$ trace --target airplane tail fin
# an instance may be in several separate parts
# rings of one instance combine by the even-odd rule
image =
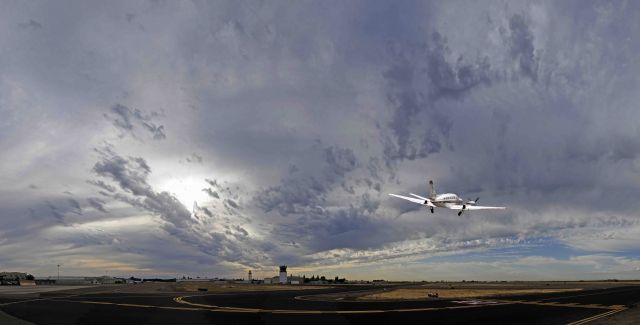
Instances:
[[[429,180],[430,190],[430,197],[434,197],[436,196],[436,192],[434,184],[432,180]]]

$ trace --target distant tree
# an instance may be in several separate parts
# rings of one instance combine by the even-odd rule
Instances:
[[[336,284],[339,280],[339,277],[337,276],[335,276],[334,281]]]
[[[34,280],[34,276],[30,274],[27,274],[26,276],[26,280]]]
[[[326,280],[325,276],[321,276],[320,280],[325,281],[326,281]]]

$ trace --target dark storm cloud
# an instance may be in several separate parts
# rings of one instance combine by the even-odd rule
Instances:
[[[72,198],[62,199],[64,198],[51,198],[50,200],[46,200],[43,205],[39,204],[28,209],[29,213],[32,217],[45,217],[51,216],[59,223],[66,225],[75,222],[78,216],[83,216],[83,210],[80,202]]]
[[[130,134],[135,136],[134,129],[135,131],[136,126],[141,127],[149,132],[155,140],[161,140],[166,138],[163,125],[158,125],[153,122],[154,119],[161,115],[157,112],[153,112],[147,114],[138,109],[133,109],[121,104],[116,104],[111,107],[110,114],[105,114],[105,118],[111,122],[114,126],[122,131],[121,136],[125,134]]]
[[[288,263],[301,266],[341,267],[353,263],[369,263],[374,271],[395,259],[527,245],[541,238],[596,252],[636,252],[640,230],[635,213],[638,208],[638,110],[638,4],[632,3],[582,2],[425,2],[417,1],[276,3],[259,4],[231,2],[156,2],[151,6],[109,4],[100,6],[12,5],[0,14],[3,73],[0,82],[0,150],[7,158],[0,162],[1,183],[0,256],[12,251],[5,242],[44,230],[48,235],[15,243],[33,247],[34,256],[47,256],[39,248],[72,243],[75,250],[67,256],[105,256],[139,266],[171,272],[188,269],[227,271]],[[481,198],[487,204],[508,205],[508,211],[454,217],[444,210],[432,215],[417,205],[387,197],[388,192],[426,193],[428,177],[435,179],[439,189]],[[192,213],[180,201],[200,197]],[[26,217],[33,222],[16,225],[15,220]],[[88,152],[97,146],[97,160]]]
[[[284,179],[280,185],[269,187],[256,195],[255,201],[265,212],[269,212],[275,210],[284,215],[298,211],[300,207],[306,207],[313,206],[322,201],[322,196],[324,193],[324,187],[313,177],[306,177],[302,178],[294,178]]]
[[[164,126],[160,125],[158,126],[153,123],[149,122],[143,122],[142,124],[148,131],[152,133],[155,140],[159,140],[167,138],[164,132]]]
[[[314,208],[324,203],[328,191],[332,190],[334,186],[339,186],[348,191],[346,180],[346,174],[355,169],[358,163],[354,153],[351,149],[332,146],[322,148],[316,150],[321,153],[322,163],[321,173],[316,173],[316,175],[310,175],[298,173],[296,169],[289,169],[289,175],[282,181],[280,185],[268,187],[256,195],[255,200],[266,213],[276,209],[280,214],[284,215],[297,212],[305,208]]]
[[[187,157],[185,160],[189,163],[201,163],[203,162],[203,158],[200,156],[194,153],[192,153],[191,156]]]
[[[476,58],[471,62],[465,62],[465,59],[461,54],[457,59],[455,64],[448,62],[445,56],[450,54],[450,50],[448,46],[446,38],[438,32],[434,32],[431,39],[428,43],[429,50],[426,54],[426,73],[431,83],[430,92],[430,97],[434,100],[442,98],[450,98],[457,99],[469,92],[473,88],[482,84],[488,84],[491,80],[491,68],[487,57]]]
[[[324,173],[328,181],[336,181],[342,178],[349,172],[353,170],[357,167],[357,160],[353,150],[346,148],[341,148],[334,146],[324,148],[325,159],[326,163]]]
[[[226,205],[227,205],[235,209],[238,209],[239,207],[239,206],[234,200],[228,199],[224,201]]]
[[[376,247],[403,237],[403,231],[398,231],[389,226],[386,221],[379,219],[376,214],[380,204],[379,194],[356,193],[355,189],[364,186],[371,187],[353,173],[364,171],[376,175],[378,166],[375,161],[370,161],[368,168],[362,168],[358,158],[353,150],[336,146],[320,146],[315,148],[322,163],[314,176],[301,172],[296,168],[289,168],[289,175],[278,185],[264,189],[255,196],[254,200],[263,211],[267,213],[274,211],[286,219],[273,219],[278,224],[273,231],[282,242],[290,242],[294,241],[312,253],[327,250],[344,248],[361,249]],[[343,207],[336,207],[331,196],[336,192],[351,203]],[[303,263],[304,260],[288,258],[289,262]],[[374,183],[365,172],[370,184]]]
[[[379,202],[373,202],[368,198],[359,198],[351,207],[332,210],[326,210],[321,213],[308,213],[299,225],[292,225],[287,228],[290,233],[299,234],[299,240],[315,252],[342,248],[355,249],[363,249],[378,248],[385,244],[406,238],[403,230],[393,229],[387,221],[376,218],[376,212]]]
[[[522,15],[516,14],[510,18],[509,22],[510,38],[510,54],[512,58],[518,62],[519,67],[523,74],[529,77],[535,81],[537,79],[538,61],[536,57],[533,42],[534,37]]]
[[[91,197],[93,198],[88,198],[87,201],[93,208],[99,211],[104,212],[106,213],[107,211],[104,206],[106,203],[105,201],[98,198],[95,198]]]
[[[628,160],[632,161],[636,159],[640,153],[640,142],[637,141],[637,139],[628,137],[620,137],[614,140],[609,150],[610,152],[610,157],[613,161],[618,162],[621,160]]]
[[[214,191],[210,188],[206,188],[201,190],[203,191],[213,198],[219,199],[220,198],[219,194],[215,191]]]
[[[101,176],[107,177],[119,184],[120,188],[136,196],[145,196],[151,194],[151,188],[146,182],[147,177],[151,171],[145,160],[139,157],[134,157],[124,158],[116,154],[109,148],[97,149],[97,151],[102,157],[102,161],[97,162],[93,167],[93,171],[97,174]]]
[[[87,180],[87,183],[94,185],[109,192],[115,192],[116,188],[113,186],[105,183],[104,181],[100,180]]]
[[[208,217],[213,219],[214,218],[215,218],[214,214],[207,208],[206,207],[202,207],[201,209]]]
[[[161,216],[167,222],[165,230],[173,234],[180,234],[179,230],[188,226],[192,214],[174,197],[170,194],[166,192],[156,193],[147,182],[147,177],[152,172],[146,161],[140,157],[131,157],[125,158],[120,156],[108,148],[96,150],[100,155],[101,160],[94,165],[93,171],[98,175],[106,178],[117,183],[122,190],[133,195],[126,202],[157,214]],[[127,197],[114,195],[117,198],[124,199]]]
[[[33,29],[35,30],[42,29],[43,25],[38,22],[32,19],[27,22],[18,24],[19,27],[25,29]]]
[[[49,211],[52,216],[56,218],[59,222],[63,222],[64,220],[64,216],[54,204],[48,201],[46,201],[45,204],[49,207],[50,211]]]
[[[476,87],[490,84],[495,75],[486,56],[469,60],[460,55],[454,64],[446,60],[450,53],[446,38],[437,31],[432,33],[431,37],[426,44],[403,44],[391,49],[396,62],[384,72],[383,76],[387,82],[389,104],[395,108],[393,118],[389,125],[395,135],[396,141],[385,149],[385,155],[387,160],[425,158],[434,153],[440,152],[444,146],[452,147],[449,138],[453,122],[446,112],[437,107],[437,101],[443,99],[459,99]],[[418,114],[426,114],[428,118],[426,125],[421,125],[427,129],[421,137],[414,137],[412,131],[419,123]]]
[[[219,184],[218,184],[217,180],[207,179],[205,179],[205,182],[209,184],[212,187],[219,190],[222,190],[222,186]]]
[[[249,238],[249,233],[240,225],[226,217],[224,222],[205,207],[194,206],[194,212],[204,212],[204,216],[193,215],[176,197],[167,192],[156,192],[146,180],[152,171],[145,159],[138,157],[122,157],[109,148],[97,149],[100,160],[95,164],[93,171],[98,175],[118,184],[121,192],[105,193],[110,197],[160,216],[165,223],[161,226],[164,231],[178,239],[185,244],[196,248],[200,251],[210,256],[208,263],[224,261],[234,261],[254,265],[261,256],[251,252],[261,245],[260,241]],[[223,204],[239,211],[242,207],[232,199],[225,199]],[[224,188],[215,181],[208,180],[209,184],[232,196],[230,187]],[[214,222],[220,224],[216,227],[201,228],[201,222]],[[241,212],[235,211],[228,216],[239,217]],[[218,227],[224,227],[232,230],[222,231]],[[233,241],[242,239],[242,244]]]
[[[71,211],[76,214],[81,215],[82,215],[82,209],[80,204],[77,200],[73,199],[68,199],[69,204],[72,209]]]

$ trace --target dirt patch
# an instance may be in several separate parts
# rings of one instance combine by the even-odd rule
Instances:
[[[437,293],[439,298],[473,298],[497,296],[514,295],[528,294],[551,293],[574,291],[578,291],[582,289],[444,289],[442,288],[434,289],[412,288],[406,289],[403,288],[364,296],[357,298],[363,300],[381,300],[396,299],[400,300],[421,299],[427,299],[429,293]]]

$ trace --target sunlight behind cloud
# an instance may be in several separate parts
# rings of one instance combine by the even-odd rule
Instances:
[[[167,192],[173,195],[191,212],[195,201],[200,205],[208,199],[207,194],[202,189],[208,186],[202,177],[199,178],[194,176],[188,176],[186,177],[180,177],[170,178],[160,182],[158,188],[158,190]]]

